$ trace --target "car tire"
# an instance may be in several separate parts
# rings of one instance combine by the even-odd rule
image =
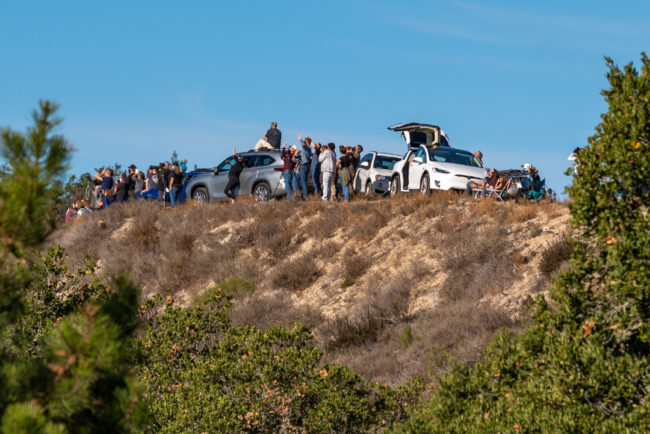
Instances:
[[[202,203],[209,202],[210,199],[209,196],[208,190],[204,187],[197,187],[192,193],[192,199],[197,202]]]
[[[395,175],[391,180],[390,189],[390,196],[394,196],[400,193],[400,177],[399,175]]]
[[[369,196],[372,192],[372,186],[370,180],[367,180],[365,186],[364,192],[366,196]]]
[[[253,191],[253,197],[256,202],[268,202],[271,198],[271,190],[269,184],[265,182],[260,182],[254,186]]]
[[[422,178],[420,182],[420,190],[421,194],[425,195],[429,195],[431,192],[430,185],[430,181],[429,174],[425,173]]]

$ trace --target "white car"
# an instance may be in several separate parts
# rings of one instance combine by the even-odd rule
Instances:
[[[380,194],[387,194],[389,191],[390,181],[394,164],[401,159],[401,156],[394,154],[372,151],[362,157],[354,179],[353,186],[355,192],[363,192],[367,195],[371,193]]]
[[[396,125],[388,128],[397,131],[402,131],[407,144],[407,151],[403,158],[394,165],[391,177],[390,191],[392,195],[402,192],[417,190],[424,194],[429,193],[431,189],[446,190],[465,190],[468,182],[479,184],[484,183],[488,175],[480,159],[474,156],[471,152],[450,147],[448,136],[438,127],[433,125],[414,123]]]

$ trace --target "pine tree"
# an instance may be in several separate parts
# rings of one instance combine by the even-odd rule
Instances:
[[[1,185],[0,212],[0,432],[58,433],[63,432],[119,432],[141,430],[145,415],[138,384],[131,373],[134,362],[133,336],[137,323],[139,290],[123,277],[113,280],[108,289],[101,279],[93,278],[96,268],[92,264],[76,272],[69,271],[61,248],[51,250],[47,257],[37,260],[31,250],[37,246],[54,226],[52,206],[61,189],[61,178],[66,168],[70,149],[64,137],[51,134],[53,129],[62,121],[55,116],[58,106],[47,101],[40,103],[40,111],[33,112],[34,124],[24,135],[7,128],[2,130],[2,155],[9,163],[9,176],[3,176]]]
[[[52,134],[56,127],[61,124],[62,119],[56,116],[58,105],[47,100],[39,102],[39,110],[35,110],[32,115],[34,123],[25,133],[17,132],[7,127],[0,130],[1,144],[0,153],[7,162],[9,169],[8,176],[4,176],[0,188],[0,224],[4,233],[19,243],[34,243],[40,241],[54,227],[55,215],[53,211],[55,199],[52,189],[53,184],[60,179],[67,168],[70,154],[70,147],[63,136]]]

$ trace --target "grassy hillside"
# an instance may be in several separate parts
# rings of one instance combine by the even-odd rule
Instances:
[[[361,200],[350,203],[294,202],[219,204],[162,209],[155,203],[128,204],[89,214],[56,232],[47,242],[64,246],[71,265],[81,264],[86,253],[98,260],[99,269],[113,275],[125,270],[148,298],[155,294],[172,297],[176,304],[187,306],[207,289],[230,278],[242,278],[254,282],[254,289],[236,296],[230,317],[234,325],[253,325],[263,330],[275,325],[290,326],[297,320],[311,328],[316,346],[325,351],[324,361],[344,364],[372,380],[388,384],[398,384],[421,375],[446,372],[449,353],[462,363],[473,362],[498,328],[517,329],[524,315],[522,308],[528,296],[547,290],[550,275],[564,264],[571,248],[564,242],[568,212],[562,203],[497,203],[491,200],[476,201],[455,195],[439,194],[431,197],[413,196],[382,200]]]

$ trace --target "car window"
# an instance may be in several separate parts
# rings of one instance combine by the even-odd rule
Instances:
[[[255,164],[255,159],[258,157],[254,156],[244,156],[243,159],[243,167],[245,168],[249,168],[254,166]]]
[[[449,147],[450,145],[448,141],[445,137],[441,135],[440,142],[440,146],[444,146]]]
[[[450,163],[474,167],[483,168],[482,164],[478,158],[474,157],[474,155],[465,151],[437,148],[439,149],[429,149],[429,158],[433,161],[444,163]]]
[[[396,157],[382,156],[378,155],[375,159],[373,166],[375,168],[385,169],[389,170],[393,170],[393,167],[396,162],[400,160],[400,158]]]
[[[371,161],[373,157],[373,154],[366,154],[361,160],[360,162]]]
[[[421,158],[423,162],[426,161],[425,151],[424,148],[419,148],[416,154],[416,158],[417,157]]]
[[[255,162],[255,167],[260,167],[267,166],[272,164],[276,161],[275,160],[272,156],[266,155],[260,155]]]
[[[235,157],[234,156],[230,156],[225,160],[217,167],[218,171],[219,172],[226,171],[230,170],[230,169],[234,163],[235,159]]]

